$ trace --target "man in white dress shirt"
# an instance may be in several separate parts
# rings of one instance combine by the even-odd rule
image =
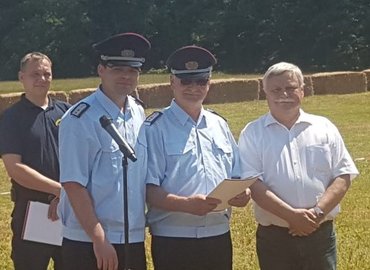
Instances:
[[[285,270],[290,269],[321,270],[336,269],[336,239],[333,220],[339,211],[339,204],[349,188],[353,178],[358,175],[357,169],[346,148],[339,132],[335,126],[326,118],[306,113],[300,107],[304,94],[304,82],[301,70],[293,64],[281,62],[270,67],[263,77],[263,86],[270,111],[258,119],[248,124],[241,133],[239,141],[241,174],[241,178],[263,173],[259,180],[251,186],[252,196],[255,203],[255,217],[258,223],[256,238],[257,251],[260,267],[264,270]]]

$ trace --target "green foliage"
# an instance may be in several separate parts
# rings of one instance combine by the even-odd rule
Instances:
[[[273,63],[284,60],[294,62],[306,70],[359,70],[369,68],[370,49],[370,2],[366,0],[351,1],[347,0],[284,0],[280,1],[266,0],[190,0],[186,1],[174,0],[169,1],[159,0],[62,0],[19,0],[15,1],[2,1],[0,5],[0,80],[16,79],[19,61],[24,54],[32,50],[41,51],[49,55],[54,62],[54,70],[57,77],[85,77],[94,74],[96,60],[90,45],[113,34],[126,31],[134,31],[144,34],[152,43],[152,50],[147,58],[145,69],[162,69],[169,54],[180,46],[195,44],[209,48],[218,58],[218,70],[226,72],[260,72]]]

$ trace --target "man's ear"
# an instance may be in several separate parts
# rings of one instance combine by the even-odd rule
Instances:
[[[100,63],[97,67],[97,74],[100,76],[103,72],[105,68],[105,66],[101,64]]]
[[[24,73],[21,71],[19,71],[18,74],[18,79],[21,83],[23,80]]]

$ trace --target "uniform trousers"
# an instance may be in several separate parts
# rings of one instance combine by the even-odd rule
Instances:
[[[153,262],[155,270],[232,270],[232,246],[230,232],[227,233],[217,236],[202,238],[188,238],[170,237],[152,236],[152,252]]]
[[[12,246],[11,257],[13,261],[14,267],[15,270],[47,270],[49,263],[50,259],[53,259],[54,263],[54,270],[62,270],[61,247],[47,244],[34,242],[30,241],[22,240],[22,233],[24,224],[24,220],[27,206],[27,201],[18,201],[15,205],[12,215],[11,228],[13,233],[12,240]]]
[[[272,225],[268,226],[258,225],[256,237],[257,254],[261,270],[332,270],[336,269],[336,236],[333,224],[333,221],[326,221],[314,232],[307,236],[293,236],[288,233],[289,229]]]
[[[62,249],[63,262],[63,266],[68,270],[98,270],[97,263],[93,248],[93,244],[90,242],[83,242],[70,240],[66,238],[63,238]],[[129,244],[128,253],[128,266],[130,270],[146,270],[146,262],[144,242],[134,243]],[[117,254],[119,266],[118,265],[118,270],[123,270],[124,268],[126,258],[125,255],[125,244],[113,244]]]

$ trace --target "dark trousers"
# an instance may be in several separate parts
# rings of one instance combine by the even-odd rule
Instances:
[[[168,237],[152,236],[152,252],[153,262],[155,270],[232,270],[232,246],[230,232],[219,236],[203,238],[184,238]]]
[[[89,242],[83,242],[75,241],[63,238],[62,248],[63,262],[65,269],[70,270],[98,270],[96,258],[93,249],[93,244]],[[128,265],[130,270],[146,270],[146,262],[144,242],[140,243],[135,243],[129,244]],[[117,254],[119,264],[118,269],[123,270],[126,258],[125,257],[125,244],[113,244]]]
[[[292,236],[288,233],[288,229],[276,226],[258,226],[256,236],[257,254],[261,270],[332,270],[336,269],[336,236],[332,221],[328,221],[320,225],[320,228],[308,236],[302,237],[296,236]]]
[[[48,267],[50,259],[53,259],[54,263],[54,270],[62,270],[61,247],[47,244],[23,240],[21,239],[24,221],[25,210],[26,206],[21,205],[14,208],[12,215],[11,228],[13,233],[12,240],[12,246],[11,257],[13,261],[14,267],[15,270],[46,270]]]

